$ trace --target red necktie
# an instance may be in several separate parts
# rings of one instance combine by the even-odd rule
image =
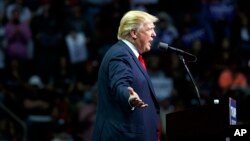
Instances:
[[[143,55],[139,55],[139,57],[138,58],[144,69],[146,70],[146,65],[144,60],[142,56]]]

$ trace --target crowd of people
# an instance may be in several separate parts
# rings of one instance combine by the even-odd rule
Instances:
[[[186,57],[187,64],[198,86],[202,104],[212,104],[214,99],[218,99],[222,102],[229,97],[237,99],[238,117],[238,123],[249,123],[250,117],[247,107],[249,107],[250,97],[249,81],[250,77],[250,31],[248,1],[228,0],[191,0],[187,1],[171,0],[149,0],[143,1],[135,0],[14,0],[0,0],[0,113],[0,140],[13,141],[25,138],[31,141],[56,141],[62,139],[69,141],[87,141],[91,140],[96,111],[97,74],[101,60],[111,45],[117,42],[116,34],[121,17],[128,11],[132,9],[143,10],[160,18],[155,27],[156,37],[152,45],[152,50],[144,55],[147,66],[147,70],[155,89],[156,97],[160,105],[162,124],[162,138],[164,139],[166,125],[164,123],[165,114],[199,105],[194,87],[181,61],[176,54],[162,51],[158,49],[159,42],[163,42],[191,53],[198,57],[196,62]]]

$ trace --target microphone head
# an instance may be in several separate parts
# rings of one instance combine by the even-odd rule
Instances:
[[[169,47],[169,45],[165,43],[161,42],[159,42],[158,48],[160,49],[167,50]]]

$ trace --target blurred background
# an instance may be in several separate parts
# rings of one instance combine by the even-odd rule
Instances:
[[[244,0],[190,0],[186,1],[180,0],[0,0],[0,141],[90,141],[95,119],[96,101],[96,85],[98,68],[103,56],[109,47],[117,41],[116,36],[120,20],[125,12],[132,9],[143,10],[157,16],[160,20],[156,25],[157,37],[153,44],[151,52],[145,54],[149,74],[155,87],[156,95],[161,107],[162,127],[162,138],[165,139],[165,114],[194,107],[199,105],[195,89],[181,61],[176,54],[160,51],[157,46],[160,41],[175,47],[182,49],[197,56],[197,62],[192,62],[191,58],[186,58],[187,64],[197,84],[203,105],[212,104],[214,99],[219,99],[223,104],[230,96],[237,101],[237,108],[238,124],[250,124],[250,113],[247,109],[250,105],[250,89],[249,85],[250,73],[250,32],[249,13],[250,1]]]

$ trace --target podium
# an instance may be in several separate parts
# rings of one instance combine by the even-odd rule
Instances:
[[[174,112],[172,113],[166,114],[166,133],[167,141],[192,140],[198,140],[203,141],[207,140],[214,141],[225,141],[228,136],[229,127],[236,124],[236,100],[229,98],[228,103],[221,104],[207,105],[200,106],[181,111]]]

